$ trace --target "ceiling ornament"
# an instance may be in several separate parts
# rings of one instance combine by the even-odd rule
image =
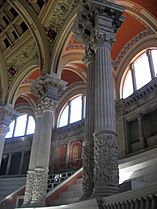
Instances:
[[[51,14],[47,20],[45,24],[45,28],[47,33],[47,35],[51,44],[51,48],[54,44],[54,42],[58,32],[61,30],[64,24],[67,19],[68,16],[72,10],[73,9],[77,6],[78,2],[78,0],[59,0],[55,6],[54,5],[52,12],[51,10]]]
[[[6,60],[6,64],[8,71],[9,84],[10,82],[11,84],[11,82],[14,78],[17,72],[19,72],[23,65],[27,63],[31,60],[38,57],[38,53],[35,42],[32,39],[26,46],[16,51],[19,53],[14,54]]]

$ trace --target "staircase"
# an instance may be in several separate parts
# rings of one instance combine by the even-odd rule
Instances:
[[[82,186],[82,178],[80,178],[76,180],[76,184],[72,185],[69,186],[67,191],[63,192],[62,191],[59,195],[59,199],[55,200],[52,204],[53,204],[53,206],[61,205],[65,205],[75,202],[79,200],[83,193]]]
[[[0,201],[5,198],[12,193],[20,188],[26,184],[26,177],[10,177],[6,178],[0,178]]]

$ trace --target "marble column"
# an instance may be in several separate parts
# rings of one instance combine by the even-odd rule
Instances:
[[[36,161],[35,171],[34,188],[33,188],[31,204],[33,206],[43,206],[45,205],[45,201],[47,186],[48,175],[49,167],[49,160],[51,144],[51,136],[53,124],[53,111],[56,105],[56,102],[49,98],[45,98],[41,101],[40,105],[43,109],[43,114],[42,123],[39,141],[38,142],[38,151]]]
[[[94,95],[95,102],[90,101],[94,108],[94,116],[91,116],[94,123],[94,187],[94,191],[92,196],[98,199],[102,197],[111,195],[116,193],[120,190],[118,188],[119,178],[118,165],[117,144],[117,137],[115,121],[115,107],[113,90],[112,79],[111,49],[112,44],[115,39],[115,34],[124,19],[121,15],[123,14],[124,8],[118,5],[113,3],[113,1],[91,0],[92,1],[86,0],[82,1],[79,7],[78,17],[76,20],[74,29],[75,31],[83,41],[88,48],[90,47],[91,51],[95,54],[95,67],[94,86],[95,90]],[[86,133],[88,136],[88,129],[86,129]],[[91,148],[91,144],[89,147]],[[88,103],[87,108],[88,110]]]
[[[33,82],[32,87],[32,92],[37,95],[41,98],[37,101],[36,112],[38,112],[36,119],[36,127],[33,139],[29,166],[29,170],[27,176],[27,181],[25,194],[23,207],[38,207],[45,206],[45,202],[47,189],[47,184],[49,167],[49,163],[51,144],[51,137],[53,125],[54,117],[53,112],[58,102],[58,92],[65,88],[66,82],[59,79],[55,73],[51,75],[41,75],[37,80]]]
[[[94,126],[94,88],[95,68],[95,62],[94,57],[95,59],[95,53],[89,48],[87,49],[86,49],[84,61],[86,62],[88,66],[87,75],[87,81],[86,100],[86,108],[85,127],[85,138],[83,144],[83,168],[84,172],[83,179],[83,195],[81,198],[81,200],[89,198],[93,192],[94,184],[93,178],[94,164],[94,154],[93,150],[94,144],[93,138]]]
[[[5,141],[5,137],[7,133],[9,130],[9,126],[11,121],[15,114],[15,112],[12,107],[13,106],[5,105],[7,106],[3,105],[0,108],[0,166],[1,164],[2,158],[4,146]]]
[[[96,49],[95,50],[96,55],[95,56],[95,112],[94,119],[95,123],[94,142],[94,188],[93,197],[96,197],[97,199],[101,198],[105,196],[109,196],[119,192],[118,184],[119,184],[118,156],[117,149],[117,135],[116,131],[115,110],[115,106],[113,88],[112,75],[111,52],[112,43],[115,41],[115,34],[118,28],[122,22],[121,16],[123,9],[115,4],[99,1],[93,1],[93,6],[96,8],[97,12],[95,15],[95,32],[94,41]]]
[[[35,171],[37,156],[38,148],[38,144],[40,136],[41,129],[42,125],[42,112],[40,108],[36,107],[34,112],[35,112],[36,117],[35,122],[36,123],[35,130],[33,137],[33,139],[31,149],[30,159],[29,164],[29,168],[27,172],[27,178],[25,192],[24,198],[23,207],[26,207],[30,205],[32,198],[32,192],[34,187]]]

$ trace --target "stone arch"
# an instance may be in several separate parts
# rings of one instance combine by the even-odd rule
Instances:
[[[17,76],[12,84],[9,89],[9,93],[7,103],[9,103],[13,105],[14,107],[15,103],[15,102],[17,98],[18,94],[17,91],[18,93],[18,88],[21,82],[27,77],[30,72],[37,68],[39,68],[38,63],[37,65],[36,61],[33,62],[32,60],[29,64],[28,62],[28,65],[23,67],[24,68],[20,70],[22,71],[18,74],[17,75]]]

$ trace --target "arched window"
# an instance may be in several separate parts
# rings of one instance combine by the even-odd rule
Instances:
[[[35,122],[33,117],[28,114],[23,114],[21,115],[11,122],[9,127],[10,129],[8,133],[7,133],[5,138],[9,138],[23,136],[31,134],[33,134],[35,129]]]
[[[76,97],[69,100],[66,105],[61,112],[60,117],[59,115],[58,125],[56,126],[61,127],[62,127],[75,122],[80,120],[84,118],[85,116],[85,110],[86,96],[84,95],[78,95],[80,96],[76,96]]]
[[[148,49],[138,56],[134,61],[130,63],[128,67],[128,71],[124,78],[124,79],[121,85],[122,86],[121,90],[121,97],[124,98],[128,97],[129,96],[135,91],[139,89],[145,85],[149,82],[155,77],[157,77],[157,49]]]

